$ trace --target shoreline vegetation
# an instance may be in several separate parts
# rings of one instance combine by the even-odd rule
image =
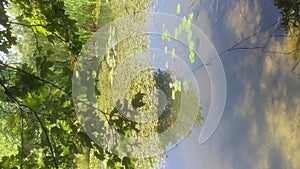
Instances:
[[[133,23],[111,26],[107,34],[109,41],[105,44],[109,47],[100,63],[99,68],[96,73],[97,84],[95,89],[98,109],[102,112],[91,114],[92,118],[83,119],[78,116],[77,107],[84,109],[88,106],[81,103],[74,105],[73,75],[80,71],[83,52],[90,38],[97,34],[97,30],[118,18],[145,12],[151,10],[152,0],[132,0],[128,1],[110,0],[97,1],[93,0],[53,0],[48,2],[11,0],[3,2],[1,10],[7,14],[1,22],[6,28],[2,45],[0,51],[11,54],[6,58],[5,63],[0,62],[1,73],[0,78],[1,89],[0,98],[0,107],[3,112],[12,112],[14,113],[1,114],[2,124],[5,128],[0,141],[4,144],[0,147],[9,147],[10,153],[6,151],[1,154],[0,167],[5,168],[69,168],[123,168],[127,169],[136,168],[159,168],[166,158],[165,149],[171,144],[175,145],[180,138],[185,136],[193,117],[179,118],[182,103],[192,108],[200,109],[194,91],[188,89],[189,84],[185,82],[181,85],[182,79],[175,79],[171,71],[149,69],[141,71],[131,79],[127,96],[118,101],[124,106],[127,99],[143,118],[156,119],[148,123],[138,123],[127,120],[119,113],[112,96],[112,87],[117,66],[131,56],[149,49],[149,37],[144,34],[132,36],[116,43],[115,31],[130,32]],[[123,140],[113,140],[119,147],[113,147],[120,155],[126,148],[146,151],[150,152],[137,152],[142,155],[147,154],[151,157],[143,158],[135,158],[121,157],[108,151],[96,143],[84,129],[80,120],[87,120],[88,124],[100,126],[107,130],[110,125],[125,136],[131,135],[142,140],[138,145],[125,146]],[[158,90],[165,95],[165,108],[159,118],[156,113],[160,103],[157,96]],[[142,16],[135,21],[142,26],[150,19]],[[110,133],[101,130],[94,134],[106,138]],[[182,95],[191,96],[192,102],[181,99]],[[80,90],[91,90],[85,86],[81,86]],[[155,156],[151,155],[160,151],[162,154]],[[95,46],[92,54],[98,54]],[[165,134],[162,141],[159,134]],[[172,49],[173,58],[176,52]],[[94,73],[82,71],[81,73]],[[145,146],[137,149],[139,145]],[[89,80],[81,76],[83,80]],[[137,65],[142,62],[136,61]],[[199,118],[198,123],[203,119]],[[189,108],[184,110],[189,112]]]

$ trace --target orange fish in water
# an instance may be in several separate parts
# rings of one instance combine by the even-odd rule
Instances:
[[[193,13],[194,12],[190,13],[188,17],[189,19],[193,19]]]
[[[164,40],[162,40],[161,43],[161,48],[163,49],[165,46]]]
[[[171,113],[169,118],[170,120],[170,125],[173,130],[174,128],[174,118],[172,114]]]
[[[70,56],[70,63],[71,69],[74,69],[75,65],[76,61],[77,63],[77,59],[76,55],[72,54]]]

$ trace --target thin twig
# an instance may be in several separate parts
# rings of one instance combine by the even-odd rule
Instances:
[[[298,60],[291,70],[292,73],[296,75],[300,75],[299,73],[294,72],[294,71],[299,64],[300,60]]]
[[[33,27],[43,27],[43,28],[48,29],[46,28],[46,25],[43,25],[43,24],[34,24],[34,25],[31,25],[31,24],[24,24],[24,23],[20,23],[20,22],[9,21],[8,23],[28,27],[35,33],[35,36],[36,36],[36,33],[34,32]],[[52,33],[52,35],[54,35],[57,38],[62,41],[62,42],[67,43],[69,42],[64,39],[64,38],[61,37],[56,32],[48,31]],[[37,37],[35,37],[37,39]],[[66,46],[68,48],[68,46]]]
[[[23,109],[20,109],[21,113],[20,112],[21,123],[20,121],[20,126],[21,134],[20,132],[21,138],[21,145],[20,160],[20,168],[23,169],[23,160],[24,144],[24,137],[23,133],[24,135],[23,130],[24,118],[24,114]]]
[[[50,86],[54,87],[67,94],[70,95],[70,93],[69,93],[60,87],[53,83],[43,79],[39,77],[25,71],[19,68],[16,68],[4,63],[0,62],[0,64],[4,66],[17,71],[27,75],[31,77],[47,84],[52,85]]]
[[[41,77],[38,77],[27,72],[21,69],[10,66],[6,64],[0,62],[1,65],[2,63],[2,65],[15,70],[25,74],[38,80],[45,83],[50,85],[58,89],[64,93],[69,96],[72,96],[72,94],[64,90],[60,87],[55,84],[53,84],[53,83],[40,78]],[[110,113],[106,113],[103,111],[94,107],[92,108],[96,109],[104,115],[107,120],[108,120],[106,116],[107,115]],[[89,104],[74,97],[72,98],[88,106],[91,106],[91,104]]]
[[[267,40],[265,43],[264,48],[263,46],[263,51],[264,51],[267,45],[268,45],[271,38],[273,34],[277,32],[282,26],[280,23],[277,23],[276,26],[275,25]]]
[[[264,28],[257,32],[255,32],[255,33],[240,41],[234,45],[227,49],[223,52],[220,53],[220,56],[226,53],[227,52],[231,51],[236,50],[236,47],[248,40],[257,35],[263,32],[264,32],[275,25],[276,24],[279,22],[277,21],[268,26]]]
[[[49,148],[50,148],[51,156],[52,156],[55,167],[56,169],[60,168],[58,166],[58,164],[55,157],[53,146],[51,144],[47,129],[46,128],[43,123],[39,117],[37,112],[28,106],[24,105],[21,105],[21,106],[26,108],[30,110],[32,113],[33,111],[33,113],[40,124],[42,129],[45,134],[48,144]]]
[[[24,145],[23,128],[23,109],[22,109],[20,104],[14,96],[10,93],[8,89],[0,79],[0,83],[1,85],[4,89],[6,95],[15,105],[20,111],[21,113],[20,112],[21,122],[20,126],[21,128],[21,141],[20,158],[20,168],[23,169],[23,159]]]
[[[23,129],[23,117],[24,111],[22,107],[29,109],[33,113],[40,124],[43,131],[45,133],[49,148],[50,148],[51,155],[53,159],[54,163],[56,169],[58,169],[58,164],[55,157],[54,150],[51,144],[47,129],[46,128],[38,115],[39,113],[35,111],[35,110],[28,106],[23,104],[20,104],[18,100],[10,93],[8,89],[0,79],[0,83],[1,85],[4,89],[7,96],[16,106],[21,112],[21,150],[20,168],[22,169],[23,167],[23,156],[22,158],[24,148]],[[106,113],[103,111],[94,107],[93,108],[97,110],[98,110],[103,114],[105,118],[111,126],[111,124],[108,119],[107,117],[108,113]],[[84,102],[82,102],[85,104],[90,105]]]
[[[23,167],[23,153],[24,147],[23,130],[23,121],[24,123],[23,115],[24,113],[22,107],[24,107],[28,109],[32,112],[33,112],[35,116],[39,122],[46,136],[46,138],[48,142],[52,157],[53,158],[56,169],[58,169],[58,165],[55,158],[53,148],[50,141],[47,131],[44,125],[40,119],[38,115],[38,113],[28,106],[20,104],[18,100],[10,93],[8,89],[0,79],[0,83],[3,88],[4,88],[5,92],[5,93],[10,100],[13,101],[16,106],[21,112],[21,153],[20,168],[22,169]]]
[[[8,89],[0,79],[0,83],[1,85],[4,89],[5,93],[9,99],[13,102],[18,109],[20,109],[20,104],[19,103],[14,96],[10,93]]]
[[[231,50],[246,50],[259,49],[263,49],[263,47],[259,46],[255,46],[257,47],[237,47]]]
[[[278,37],[291,38],[300,36],[300,34],[294,34],[290,35],[282,34],[274,34],[276,35],[272,35],[272,37]]]
[[[278,54],[287,55],[291,54],[296,51],[300,50],[300,49],[294,49],[288,52],[271,51],[267,50],[262,50],[263,52],[268,53]],[[260,49],[264,49],[264,47],[260,46],[256,46],[258,47],[238,47],[233,49],[236,50],[251,50]]]
[[[39,24],[35,24],[33,25],[21,23],[19,22],[9,21],[8,23],[22,26],[29,27],[45,27],[45,25]]]
[[[30,27],[31,30],[34,35],[36,43],[36,48],[33,54],[33,56],[35,56],[37,52],[39,47],[39,43],[37,35],[33,29],[34,28]]]

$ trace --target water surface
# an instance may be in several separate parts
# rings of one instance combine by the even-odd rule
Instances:
[[[198,139],[201,128],[195,128],[190,136],[175,148],[167,152],[167,168],[173,169],[178,168],[197,169],[202,168],[229,169],[233,168],[254,169],[260,168],[265,169],[269,168],[276,169],[293,169],[300,168],[299,158],[300,154],[300,115],[300,90],[299,85],[300,77],[290,72],[296,63],[292,58],[288,45],[292,39],[283,37],[284,33],[282,29],[275,30],[279,26],[280,13],[272,1],[255,0],[251,1],[245,0],[231,0],[215,1],[203,0],[188,8],[194,2],[185,0],[179,1],[164,0],[158,3],[160,12],[170,13],[176,15],[177,2],[181,2],[181,17],[193,11],[195,16],[193,23],[207,35],[214,45],[220,55],[225,70],[227,85],[227,100],[222,120],[213,136],[204,144],[199,144]],[[209,105],[204,105],[203,115],[206,116]],[[193,72],[206,74],[204,69],[197,69]],[[230,48],[242,41],[244,41],[234,48]],[[299,67],[294,70],[299,72]],[[208,93],[207,98],[211,97]]]

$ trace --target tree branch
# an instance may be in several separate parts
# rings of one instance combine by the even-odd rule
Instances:
[[[263,32],[264,32],[278,23],[278,21],[277,21],[268,26],[264,28],[257,32],[256,32],[253,34],[245,38],[234,45],[227,49],[223,52],[220,53],[220,56],[226,53],[227,52],[232,51],[238,49],[242,49],[240,48],[235,48],[246,41],[259,34]]]
[[[299,75],[300,77],[300,74],[295,72],[294,71],[298,65],[300,61],[300,60],[298,60],[291,70],[292,73],[296,75]]]
[[[4,66],[17,71],[29,76],[42,82],[50,85],[50,86],[54,87],[68,95],[71,95],[71,93],[69,93],[60,87],[53,83],[46,80],[42,79],[39,77],[25,71],[19,68],[16,68],[4,63],[0,62],[0,64]]]
[[[29,27],[44,27],[45,29],[45,25],[39,24],[35,24],[33,25],[21,23],[20,22],[8,21],[8,23],[22,26]]]
[[[21,138],[21,145],[20,160],[20,168],[23,169],[23,159],[24,145],[24,141],[23,130],[24,118],[24,114],[23,109],[20,109],[21,113],[20,112],[21,123],[20,121],[20,126],[21,134],[20,132]]]
[[[21,112],[21,126],[20,124],[21,130],[21,150],[20,154],[21,154],[20,164],[20,168],[22,169],[23,167],[23,159],[24,145],[23,130],[23,126],[24,118],[23,120],[24,111],[22,107],[24,107],[28,109],[32,112],[33,112],[35,116],[40,124],[42,129],[46,136],[47,141],[49,145],[47,146],[49,146],[52,157],[53,158],[56,169],[58,169],[58,165],[54,154],[53,148],[50,141],[46,127],[44,125],[39,117],[37,112],[28,106],[20,104],[18,100],[12,95],[2,81],[0,79],[0,83],[1,85],[4,89],[7,96],[16,106]]]
[[[46,25],[40,24],[33,24],[35,25],[21,23],[19,22],[9,21],[8,23],[17,25],[24,26],[29,28],[35,33],[33,29],[33,27],[42,27],[46,29],[47,31],[47,29]],[[68,43],[65,39],[61,37],[55,32],[50,31],[48,31],[52,33],[52,35],[53,35],[60,40],[65,43]],[[35,35],[36,37],[36,34]],[[37,40],[37,37],[36,38]]]
[[[264,48],[263,46],[263,51],[264,51],[267,45],[268,45],[271,38],[273,34],[277,32],[277,31],[283,26],[279,24],[281,23],[277,23],[274,27],[267,40],[265,43]]]
[[[27,72],[21,69],[10,66],[6,64],[0,62],[0,64],[11,69],[18,71],[27,75],[31,77],[47,84],[51,85],[51,86],[56,88],[64,93],[69,96],[72,96],[72,94],[67,92],[67,91],[64,90],[60,87],[55,84],[53,84],[53,83],[40,78],[41,77],[38,77]],[[109,122],[109,121],[106,116],[107,115],[109,115],[109,113],[105,113],[105,112],[95,107],[94,108],[92,104],[89,104],[74,97],[72,98],[88,106],[92,106],[93,108],[97,110],[104,115],[107,121]]]
[[[35,56],[37,52],[39,47],[39,43],[37,35],[34,31],[32,27],[30,27],[31,30],[34,35],[36,42],[36,48],[33,54],[33,56]]]
[[[24,107],[28,109],[33,113],[40,124],[43,131],[45,133],[49,148],[50,148],[51,155],[53,159],[54,163],[54,164],[56,168],[56,169],[60,168],[58,166],[58,164],[56,160],[53,148],[51,144],[47,129],[46,128],[43,123],[39,117],[37,112],[28,106],[24,105],[19,105],[22,107]]]
[[[9,91],[2,81],[0,79],[0,83],[1,85],[4,89],[6,95],[15,105],[20,111],[20,116],[21,120],[20,125],[21,137],[21,141],[20,158],[20,168],[23,169],[23,159],[24,145],[23,128],[24,118],[23,120],[24,114],[23,109],[22,109],[20,104],[17,100]]]

